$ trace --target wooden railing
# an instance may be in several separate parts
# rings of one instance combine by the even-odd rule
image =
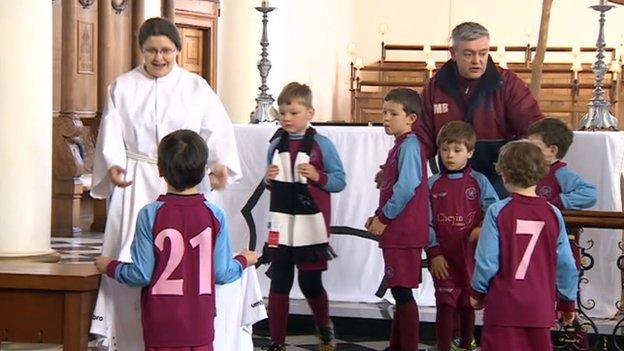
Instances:
[[[358,69],[351,63],[351,122],[367,123],[380,121],[381,101],[387,91],[395,87],[410,87],[420,91],[429,82],[430,76],[434,74],[444,62],[437,62],[434,70],[428,70],[425,61],[392,61],[387,58],[389,51],[412,51],[421,52],[425,49],[425,45],[399,45],[382,43],[381,59]],[[544,63],[541,88],[538,100],[543,113],[566,121],[571,127],[575,127],[580,119],[587,111],[587,104],[593,95],[594,77],[590,63],[582,64],[582,70],[576,74],[571,71],[571,63]],[[612,112],[618,119],[623,120],[624,110],[620,107],[622,99],[622,73],[607,72],[603,87],[612,106]],[[508,63],[508,67],[529,85],[531,76],[531,59],[536,47],[526,46],[505,46],[506,53],[524,53],[524,61]],[[572,47],[548,47],[546,53],[572,53]],[[447,46],[430,46],[431,53],[449,50]],[[588,47],[581,47],[578,52],[594,52],[596,48]],[[490,49],[495,58],[497,47],[493,45]],[[606,48],[607,53],[615,54],[615,48]]]

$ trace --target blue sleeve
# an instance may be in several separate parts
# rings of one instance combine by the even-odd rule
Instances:
[[[473,170],[472,175],[477,181],[480,188],[481,196],[481,201],[482,211],[486,212],[489,207],[494,203],[498,201],[499,199],[498,195],[490,182],[484,175],[478,172],[474,171]]]
[[[408,136],[400,147],[398,159],[398,170],[399,176],[397,181],[393,187],[393,195],[387,202],[382,209],[384,216],[390,219],[396,218],[403,210],[408,202],[412,199],[415,194],[416,188],[420,185],[423,175],[420,153],[420,146],[418,140],[414,137]]]
[[[557,252],[556,283],[559,294],[564,300],[571,301],[576,301],[578,285],[578,274],[572,252],[563,218],[560,212],[556,207],[551,205],[557,217],[560,230],[557,241]]]
[[[132,263],[121,263],[116,267],[115,278],[118,282],[134,287],[143,287],[150,284],[155,264],[154,239],[152,232],[153,225],[158,209],[163,203],[154,202],[141,209],[138,215],[137,220],[134,237],[131,247],[131,251]]]
[[[217,284],[226,284],[234,281],[241,277],[244,268],[238,261],[234,259],[229,240],[227,219],[224,212],[217,206],[207,201],[206,204],[213,212],[220,224],[220,229],[216,236],[216,239],[214,251],[215,280]]]
[[[270,142],[270,144],[267,153],[267,165],[273,164],[272,163],[273,159],[273,155],[278,143],[280,139],[278,138],[277,138]]]
[[[485,215],[481,232],[478,242],[475,257],[475,268],[471,283],[473,289],[481,293],[485,293],[488,291],[491,279],[496,275],[499,269],[499,262],[500,250],[499,239],[500,235],[497,223],[497,218],[504,203],[501,202],[489,207]]]
[[[556,171],[555,176],[562,190],[560,197],[563,208],[572,210],[585,209],[594,205],[597,200],[597,191],[595,186],[586,182],[583,178],[564,167]]]
[[[325,191],[332,192],[340,192],[345,188],[346,184],[345,178],[346,177],[343,165],[338,153],[333,143],[326,137],[316,134],[315,135],[315,139],[321,150],[324,169],[327,179],[325,183],[322,187]]]
[[[439,245],[437,241],[437,234],[435,230],[435,226],[433,220],[433,216],[432,205],[430,201],[428,208],[429,214],[429,232],[428,249]],[[428,181],[429,190],[431,190],[436,181],[440,178],[440,174],[436,174],[429,178]]]

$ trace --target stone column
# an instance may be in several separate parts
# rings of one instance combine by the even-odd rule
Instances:
[[[0,168],[3,176],[0,185],[0,260],[26,259],[30,260],[57,261],[60,256],[50,248],[52,160],[52,63],[52,2],[36,0],[0,1],[0,11],[3,15],[0,25],[0,52],[4,52],[0,69]]]

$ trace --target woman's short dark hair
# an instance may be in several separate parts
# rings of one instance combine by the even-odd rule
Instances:
[[[162,139],[158,147],[158,168],[161,176],[163,176],[169,185],[179,191],[194,187],[200,183],[204,177],[206,172],[206,165],[208,157],[208,148],[203,138],[196,133],[190,130],[179,130],[169,134]]]
[[[175,45],[178,51],[180,51],[182,47],[181,38],[180,34],[174,23],[164,18],[156,17],[147,20],[140,26],[138,38],[140,47],[143,47],[143,45],[148,38],[152,36],[167,36]]]
[[[549,167],[541,150],[539,147],[527,140],[518,140],[507,143],[501,148],[496,166],[496,171],[504,177],[506,182],[518,187],[527,188],[535,185],[548,174]]]

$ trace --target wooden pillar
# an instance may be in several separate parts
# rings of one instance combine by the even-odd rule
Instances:
[[[80,201],[83,191],[79,178],[85,171],[85,160],[87,156],[87,148],[83,136],[87,130],[83,128],[82,120],[94,121],[97,114],[97,82],[98,74],[97,43],[98,37],[97,4],[86,1],[62,1],[62,36],[61,71],[60,112],[58,116],[53,118],[53,157],[52,234],[60,236],[70,236],[80,231]]]
[[[175,0],[162,0],[162,14],[164,18],[166,18],[175,23]]]
[[[138,35],[139,29],[141,25],[145,19],[145,0],[133,0],[132,3],[133,6],[132,11],[132,65],[136,67],[141,64],[142,64],[143,60],[140,47],[138,41]]]
[[[536,99],[538,99],[541,86],[541,81],[543,65],[547,45],[549,21],[552,4],[552,0],[543,0],[542,9],[541,20],[537,47],[535,56],[532,65],[532,72],[530,86],[531,91]]]
[[[89,124],[91,139],[95,141],[99,124],[100,118],[108,93],[108,86],[117,76],[132,69],[132,63],[135,38],[138,27],[135,32],[133,25],[136,17],[135,11],[139,5],[144,6],[143,1],[134,1],[132,9],[125,3],[117,2],[114,9],[110,0],[99,0],[98,15],[98,79],[97,83],[98,107],[98,117]],[[106,204],[105,200],[92,199],[93,209],[93,221],[90,227],[91,231],[100,232],[104,230],[106,219]],[[87,167],[88,172],[92,171],[90,163]],[[122,3],[126,6],[118,6]],[[143,13],[142,7],[139,12]]]

